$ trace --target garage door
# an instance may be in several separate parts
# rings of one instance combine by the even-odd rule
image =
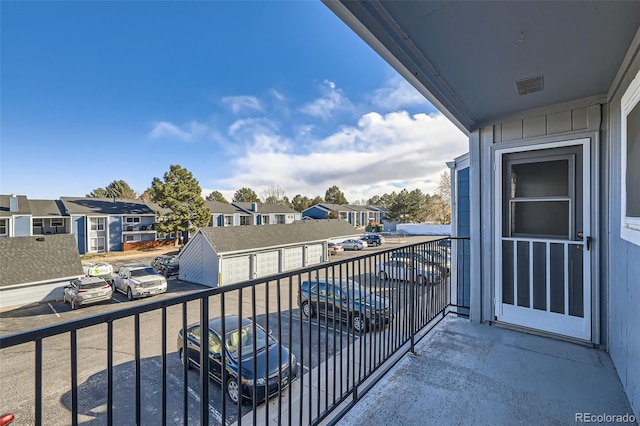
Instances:
[[[307,260],[306,265],[311,265],[323,262],[322,261],[323,251],[323,244],[318,244],[316,245],[312,245],[308,246],[307,251]]]
[[[269,275],[276,274],[279,272],[279,251],[273,251],[271,252],[257,253],[256,277],[261,277]]]
[[[228,284],[242,281],[250,279],[250,258],[247,254],[243,256],[240,256],[227,258],[223,258],[222,265],[222,284]]]
[[[284,259],[284,270],[289,270],[303,267],[303,247],[298,247],[292,248],[285,249],[284,254],[285,258]]]

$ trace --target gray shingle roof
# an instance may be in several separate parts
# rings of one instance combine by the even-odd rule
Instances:
[[[68,214],[94,214],[117,215],[129,214],[132,215],[153,215],[154,211],[145,203],[141,200],[137,199],[114,199],[90,198],[60,197]]]
[[[14,215],[27,215],[31,214],[29,202],[27,197],[23,195],[17,195],[18,206],[18,210],[15,212],[10,212],[10,203],[11,195],[0,195],[0,216],[8,217]]]
[[[218,254],[230,252],[259,249],[318,241],[350,236],[357,234],[357,230],[348,222],[341,220],[310,220],[287,224],[263,226],[206,227],[199,230],[210,243]]]
[[[63,203],[59,200],[29,200],[29,204],[31,209],[31,213],[33,217],[59,217],[63,216],[64,208]]]
[[[75,237],[71,233],[58,235],[0,238],[0,286],[3,286],[81,276],[84,274]]]
[[[279,213],[280,214],[295,214],[299,212],[287,206],[279,204],[269,203],[257,203],[257,211],[253,212],[251,208],[253,203],[247,202],[234,202],[233,204],[249,212],[261,214]]]
[[[205,205],[209,208],[212,214],[218,213],[219,214],[226,214],[245,213],[241,209],[235,206],[230,204],[217,201],[205,201]]]

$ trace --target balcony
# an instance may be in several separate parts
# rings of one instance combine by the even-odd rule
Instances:
[[[632,413],[608,355],[602,351],[552,339],[468,322],[460,312],[468,312],[457,301],[469,300],[464,287],[464,241],[453,239],[454,259],[450,273],[445,266],[419,260],[426,251],[449,250],[447,239],[411,245],[392,244],[385,250],[247,282],[183,294],[172,299],[154,301],[47,327],[0,336],[1,410],[14,413],[18,424],[75,424],[89,422],[112,424],[365,424],[502,423],[523,422],[566,423],[575,421],[575,413],[614,414]],[[200,353],[191,360],[203,368],[189,370],[178,354],[190,352],[189,339],[177,340],[178,332],[193,324],[206,325],[212,318],[232,315],[252,319],[255,325],[246,346],[251,355],[260,347],[255,329],[260,326],[291,352],[274,356],[281,367],[267,377],[239,377],[249,398],[242,404],[234,404],[224,385],[234,378],[233,359]],[[275,384],[275,395],[265,402],[259,383]],[[222,353],[231,348],[231,340],[220,339]],[[258,356],[247,361],[256,371]],[[376,265],[390,264],[383,274]],[[300,309],[306,300],[311,310]],[[337,313],[332,318],[318,313]]]

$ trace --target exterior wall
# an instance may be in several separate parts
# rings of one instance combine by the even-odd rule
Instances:
[[[79,254],[85,254],[87,251],[86,226],[86,216],[71,216],[72,227],[72,233],[75,235],[78,246]]]
[[[310,217],[312,218],[319,219],[323,219],[327,216],[327,211],[317,206],[313,206],[306,209],[302,212],[302,216]]]
[[[13,235],[9,234],[14,237],[25,236],[31,236],[31,216],[27,215],[23,216],[13,216]]]
[[[27,304],[61,300],[63,299],[64,286],[68,285],[70,280],[79,277],[73,277],[61,278],[46,282],[40,283],[28,283],[12,286],[7,286],[0,288],[0,308],[15,307]]]
[[[396,227],[396,231],[400,231],[408,234],[417,235],[451,235],[451,231],[452,229],[451,225],[436,225],[414,224],[398,224]]]
[[[526,112],[473,132],[470,136],[470,183],[471,217],[470,230],[472,253],[482,253],[481,256],[473,256],[471,262],[471,319],[477,321],[492,321],[494,314],[495,281],[496,277],[494,264],[496,252],[495,241],[495,225],[493,220],[496,216],[495,206],[496,198],[502,196],[494,192],[495,185],[494,166],[496,157],[495,150],[502,147],[527,146],[548,142],[575,139],[586,137],[592,139],[592,157],[596,162],[598,157],[594,151],[599,144],[598,140],[601,124],[601,105],[596,102],[602,99],[592,98],[565,104],[551,106],[545,109]],[[598,247],[594,247],[593,265],[598,269]],[[597,227],[592,226],[594,241],[598,241]],[[592,168],[593,179],[597,179],[597,168]],[[597,219],[598,214],[594,211],[592,223]],[[599,337],[596,329],[594,337]],[[596,276],[597,270],[591,273]],[[606,283],[600,284],[606,288]]]
[[[605,164],[603,200],[609,201],[603,204],[603,209],[608,209],[608,214],[603,214],[603,225],[606,231],[601,234],[608,236],[606,258],[602,271],[602,280],[610,284],[602,298],[608,300],[608,310],[602,313],[608,318],[607,339],[607,346],[623,386],[636,415],[640,417],[640,278],[640,247],[620,237],[621,216],[621,98],[627,88],[640,69],[640,42],[636,36],[635,59],[624,73],[620,87],[612,93],[607,123],[607,134],[603,139],[607,140],[608,148],[602,151]]]
[[[106,243],[106,251],[120,251],[122,247],[123,238],[122,237],[123,226],[122,225],[122,217],[116,216],[110,216],[108,219],[108,240]]]
[[[179,279],[209,286],[214,287],[218,285],[219,259],[211,246],[201,233],[197,233],[185,246],[179,255],[180,263]]]

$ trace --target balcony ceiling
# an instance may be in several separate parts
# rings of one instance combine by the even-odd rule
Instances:
[[[510,114],[563,102],[601,96],[603,101],[616,81],[616,75],[640,26],[640,2],[636,1],[410,1],[344,1],[324,0],[325,4],[345,22],[461,129],[468,132]],[[543,90],[519,96],[516,81],[542,76]]]

